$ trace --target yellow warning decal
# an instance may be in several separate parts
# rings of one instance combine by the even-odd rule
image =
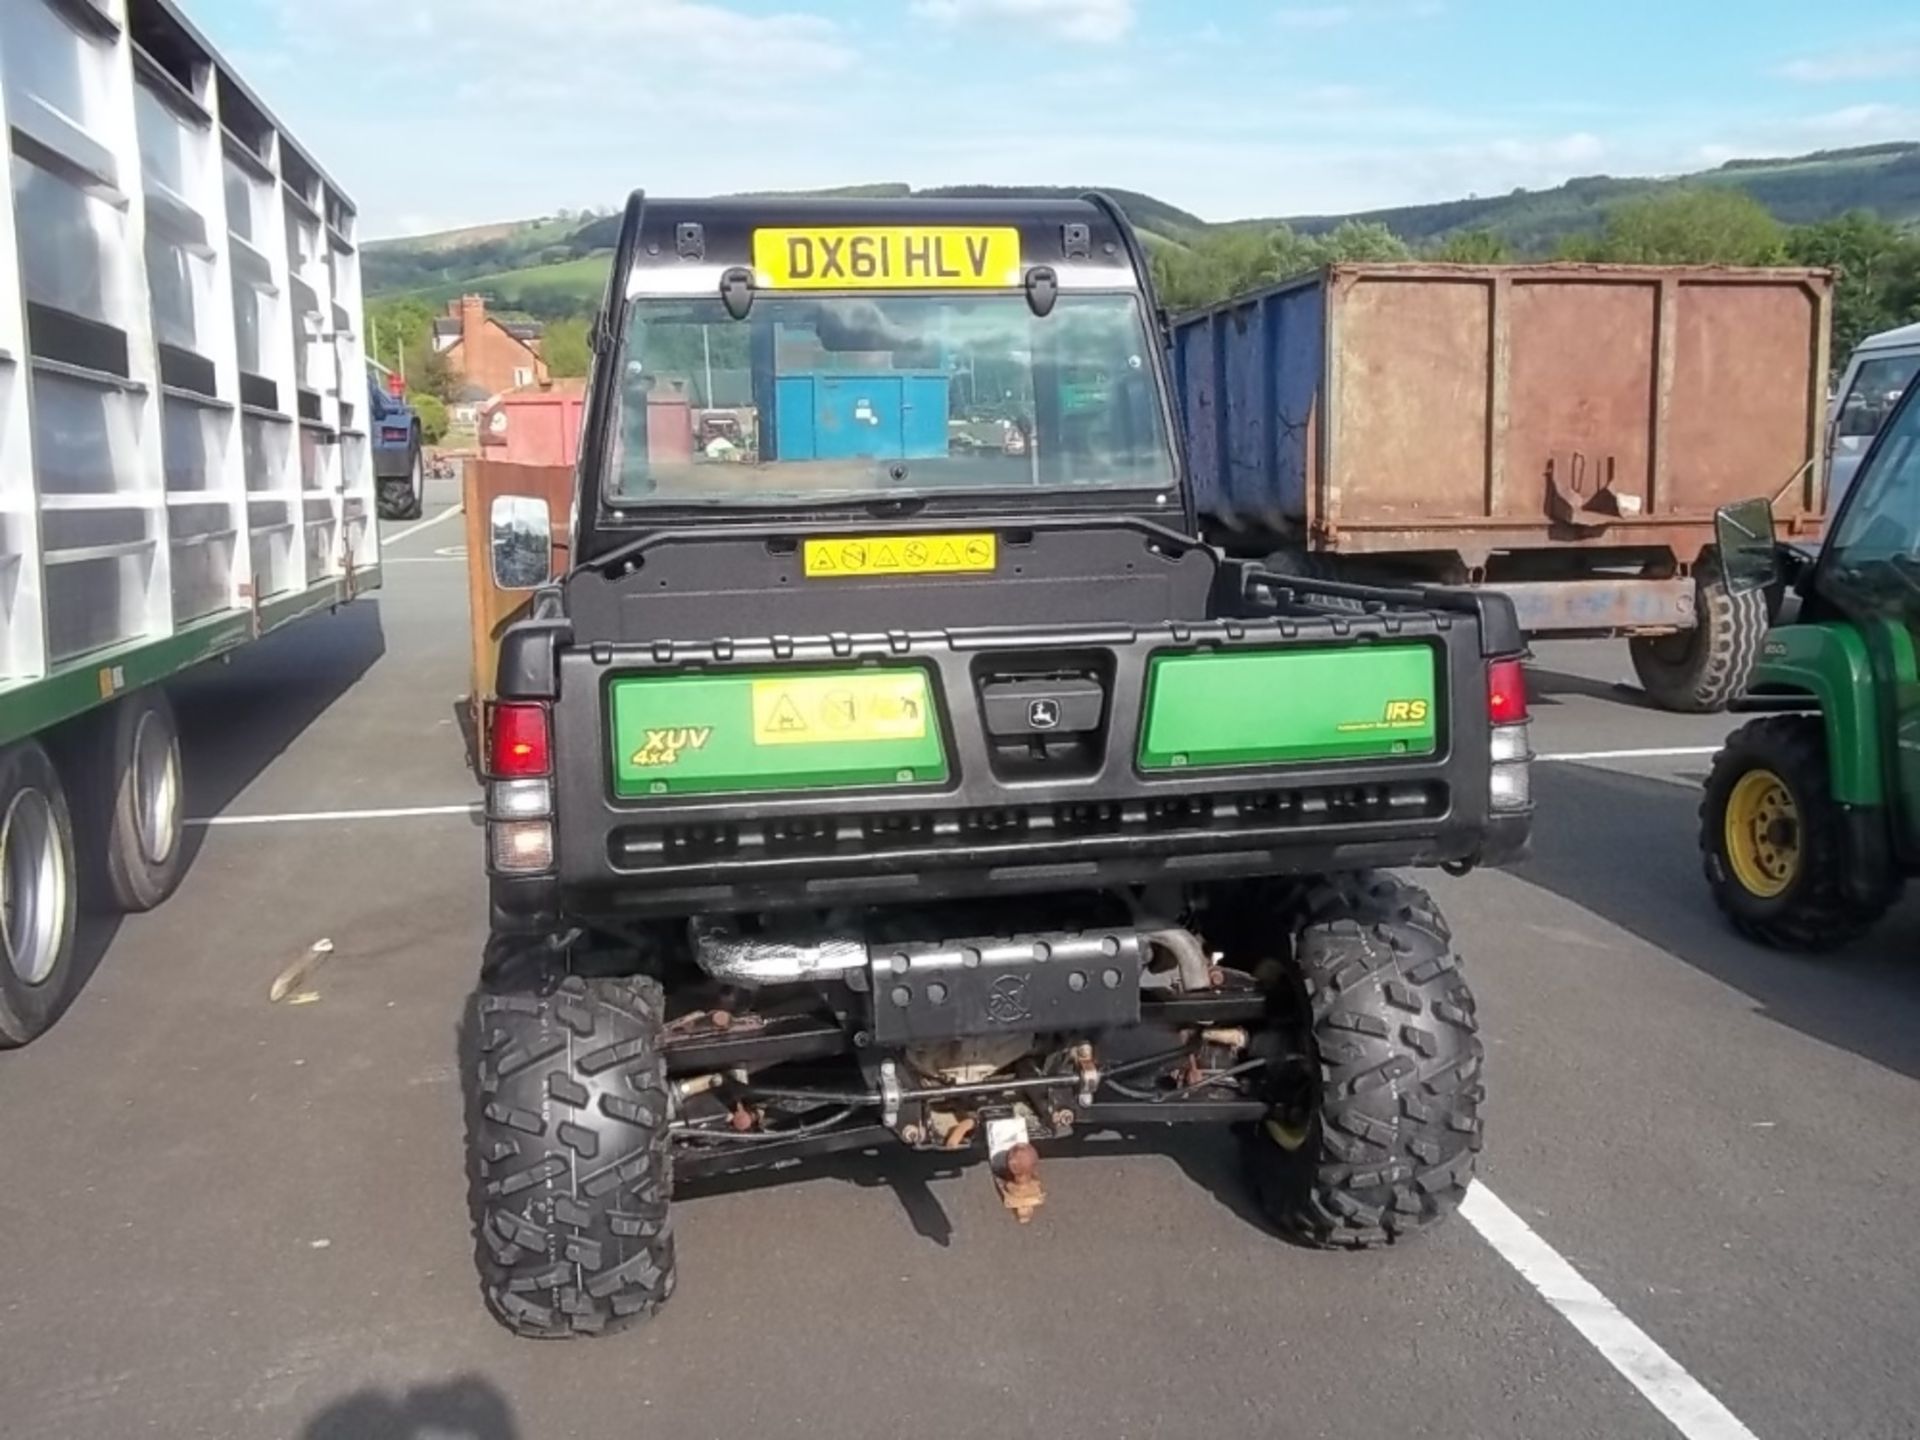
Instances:
[[[758,745],[840,743],[919,739],[927,733],[928,688],[924,676],[917,672],[858,676],[804,677],[758,680],[752,684],[753,738]]]
[[[866,536],[805,541],[803,557],[806,578],[855,578],[900,575],[992,572],[997,564],[997,537],[991,533],[893,536]]]

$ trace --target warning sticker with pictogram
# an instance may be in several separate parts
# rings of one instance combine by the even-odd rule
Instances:
[[[805,732],[808,728],[791,695],[783,694],[778,697],[766,727],[772,732],[782,734],[794,734]]]
[[[987,533],[910,536],[873,536],[805,541],[803,555],[803,573],[808,578],[856,578],[886,576],[993,572],[997,564],[997,536]]]
[[[927,733],[927,715],[930,699],[926,678],[917,671],[754,680],[752,690],[754,742],[759,745],[845,743],[922,739]]]

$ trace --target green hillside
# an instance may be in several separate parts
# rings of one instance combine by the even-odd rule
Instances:
[[[1551,254],[1567,237],[1598,232],[1621,204],[1683,189],[1720,188],[1744,192],[1786,224],[1810,224],[1862,209],[1903,225],[1920,225],[1920,143],[1897,143],[1774,159],[1736,160],[1700,174],[1666,179],[1583,177],[1550,189],[1337,216],[1322,215],[1213,224],[1155,197],[1128,190],[1109,189],[1157,251],[1175,250],[1239,231],[1265,231],[1284,224],[1301,237],[1325,236],[1349,222],[1381,227],[1422,252],[1455,237],[1489,238],[1516,256]],[[489,295],[499,307],[549,319],[584,313],[598,303],[620,217],[610,212],[596,217],[554,217],[368,244],[364,262],[369,298],[411,297],[438,305],[466,290]],[[1075,187],[949,186],[916,191],[906,185],[880,183],[807,193],[880,197],[1070,196],[1081,192]]]
[[[588,255],[472,276],[403,292],[407,297],[422,300],[437,310],[464,293],[486,294],[495,310],[524,313],[543,320],[584,313],[599,304],[605,287],[610,257],[606,250]]]
[[[1625,201],[1682,188],[1727,187],[1748,193],[1785,224],[1813,224],[1855,209],[1869,210],[1897,223],[1920,223],[1920,143],[1898,143],[1782,159],[1734,160],[1714,170],[1670,179],[1638,179],[1601,176],[1576,178],[1552,189],[1370,211],[1354,215],[1322,215],[1240,223],[1258,225],[1284,223],[1302,234],[1325,234],[1349,219],[1380,224],[1415,245],[1467,231],[1483,231],[1500,236],[1521,251],[1544,251],[1566,236],[1599,229],[1610,209]]]

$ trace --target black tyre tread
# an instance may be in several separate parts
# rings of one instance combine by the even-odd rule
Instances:
[[[1332,580],[1341,578],[1338,562],[1323,553],[1303,550],[1281,550],[1268,555],[1263,562],[1265,568],[1275,573],[1306,578]]]
[[[0,813],[4,813],[17,789],[28,784],[48,795],[63,848],[69,882],[63,920],[63,938],[48,976],[39,984],[30,987],[17,975],[4,955],[0,953],[0,1050],[27,1045],[52,1025],[69,1005],[80,976],[74,961],[77,913],[72,877],[75,870],[72,822],[61,776],[51,756],[39,742],[28,740],[0,749]]]
[[[1766,597],[1760,590],[1734,595],[1717,575],[1703,578],[1697,588],[1697,627],[1683,635],[1633,638],[1629,650],[1642,687],[1662,708],[1679,713],[1718,713],[1743,692],[1769,625]]]
[[[422,452],[416,447],[410,454],[408,476],[402,480],[388,479],[378,480],[376,488],[376,503],[380,518],[392,520],[411,520],[421,518],[424,505],[425,470]]]
[[[658,1048],[665,1003],[659,986],[648,978],[588,978],[556,975],[523,990],[483,989],[475,998],[469,1134],[477,1261],[488,1306],[507,1327],[524,1337],[554,1338],[615,1333],[651,1316],[672,1295],[676,1261],[668,1208],[671,1184],[666,1073]]]
[[[1362,873],[1328,878],[1304,893],[1295,947],[1297,975],[1311,1013],[1319,1067],[1319,1107],[1305,1145],[1288,1152],[1262,1132],[1248,1138],[1251,1178],[1263,1211],[1277,1228],[1309,1244],[1329,1248],[1363,1248],[1393,1243],[1449,1215],[1467,1191],[1482,1144],[1483,1056],[1473,995],[1459,972],[1447,926],[1426,891],[1392,876]]]
[[[58,753],[67,783],[75,841],[80,908],[95,915],[116,915],[151,911],[171,896],[183,878],[186,860],[184,834],[177,831],[167,860],[156,867],[147,860],[138,837],[132,754],[133,737],[141,714],[148,709],[159,711],[178,748],[178,724],[165,690],[156,686],[132,692],[74,723]]]
[[[1896,878],[1869,897],[1855,897],[1845,883],[1848,855],[1840,808],[1832,797],[1823,721],[1818,716],[1784,715],[1755,719],[1734,732],[1713,761],[1699,810],[1703,870],[1717,905],[1740,934],[1775,949],[1813,953],[1837,949],[1865,935],[1897,900],[1901,888]],[[1725,806],[1740,776],[1762,766],[1778,775],[1792,792],[1800,814],[1802,874],[1783,895],[1769,900],[1754,896],[1738,883],[1724,854]]]

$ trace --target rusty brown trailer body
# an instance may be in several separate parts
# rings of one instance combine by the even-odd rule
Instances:
[[[1480,266],[1348,264],[1177,321],[1172,345],[1197,503],[1215,537],[1244,552],[1291,549],[1340,558],[1345,567],[1494,585],[1513,594],[1529,629],[1592,633],[1685,629],[1693,623],[1694,588],[1687,575],[1712,546],[1715,508],[1756,494],[1772,497],[1782,539],[1817,537],[1826,497],[1823,456],[1832,276],[1819,270],[1569,265]]]

